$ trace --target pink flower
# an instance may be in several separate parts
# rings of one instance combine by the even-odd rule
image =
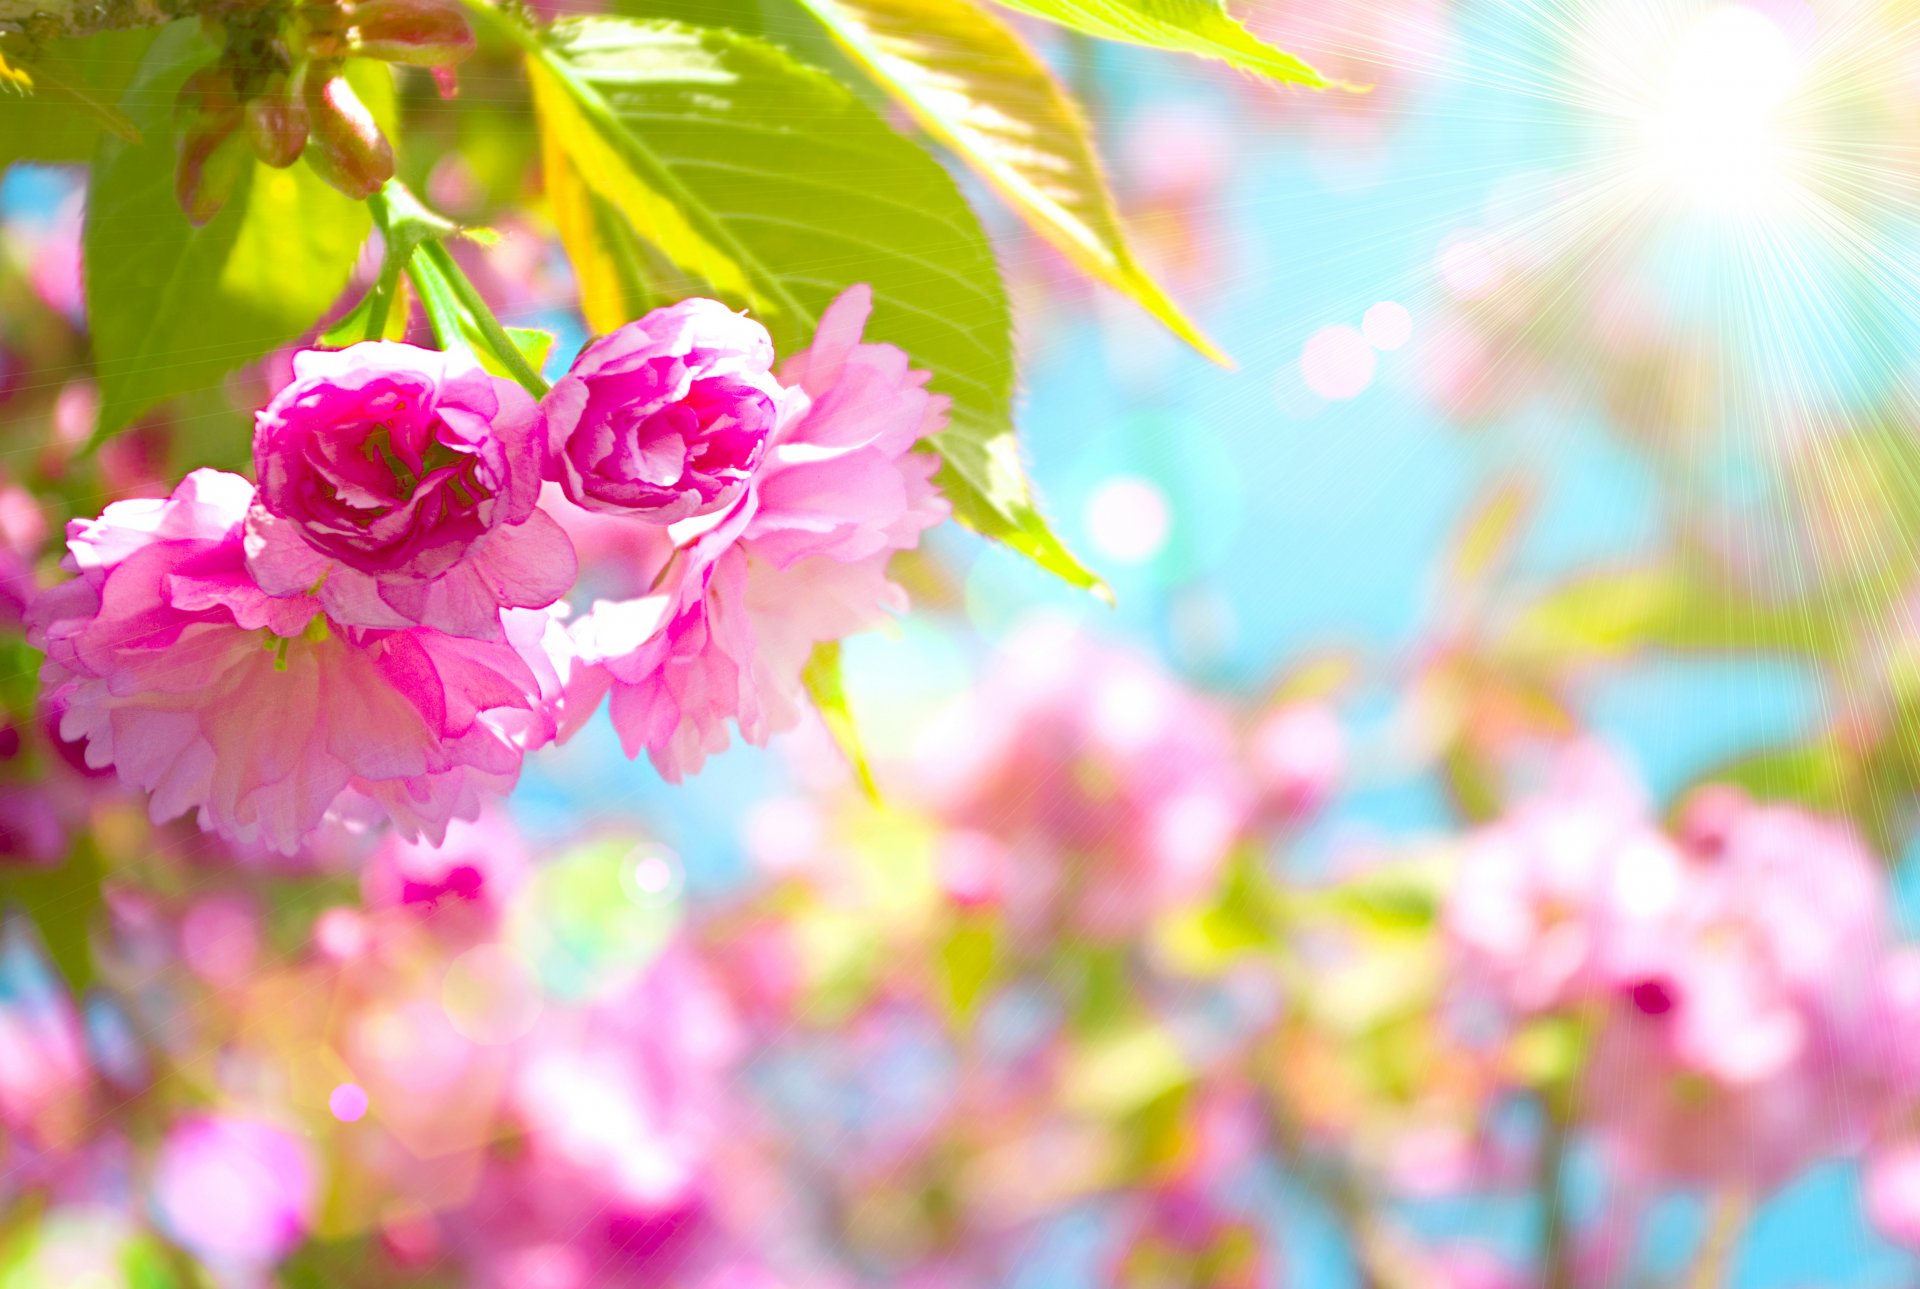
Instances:
[[[22,914],[11,913],[0,919],[0,1124],[10,1139],[59,1154],[77,1148],[94,1129],[91,1091],[93,1083],[81,1016],[64,984],[55,975],[40,936]]]
[[[294,378],[258,416],[253,447],[260,491],[247,523],[247,564],[268,595],[316,594],[329,617],[341,625],[378,628],[432,627],[456,635],[497,641],[502,607],[544,608],[572,586],[575,558],[562,530],[538,507],[543,443],[535,407],[518,385],[487,375],[467,357],[375,341],[336,352],[306,351],[294,356]]]
[[[1651,1180],[1773,1186],[1821,1154],[1848,1147],[1879,1113],[1888,1055],[1882,1024],[1897,1000],[1882,970],[1887,946],[1884,885],[1874,860],[1848,828],[1790,807],[1758,805],[1728,788],[1703,792],[1682,812],[1680,846],[1656,830],[1635,785],[1588,748],[1576,748],[1561,764],[1556,785],[1469,840],[1449,902],[1446,921],[1461,963],[1521,1019],[1546,1012],[1582,1016],[1594,1026],[1594,1048],[1581,1080],[1584,1115],[1630,1172]]]
[[[1248,755],[1264,812],[1281,822],[1297,822],[1316,812],[1333,793],[1346,767],[1346,738],[1336,716],[1326,707],[1308,702],[1280,706],[1263,717],[1252,733]]]
[[[1685,889],[1682,853],[1649,822],[1645,798],[1637,783],[1600,748],[1583,745],[1562,756],[1549,790],[1518,805],[1504,818],[1468,837],[1444,919],[1470,982],[1489,986],[1504,1006],[1519,1014],[1534,1014],[1574,1004],[1615,988],[1645,972],[1642,957],[1675,916]]]
[[[473,818],[484,795],[511,787],[525,751],[550,739],[562,676],[551,652],[566,640],[546,613],[511,609],[501,616],[505,639],[487,642],[426,629],[374,630],[331,623],[316,597],[270,597],[249,576],[241,534],[255,490],[240,477],[203,469],[188,476],[168,499],[116,502],[97,519],[71,524],[65,566],[75,577],[40,594],[30,617],[31,640],[48,654],[41,674],[52,702],[63,707],[61,736],[86,740],[88,766],[114,765],[123,780],[152,794],[149,811],[156,822],[192,810],[202,827],[236,841],[291,853],[326,820],[391,818],[405,835],[439,838],[451,817]]]
[[[217,1265],[267,1266],[284,1257],[304,1237],[313,1209],[315,1186],[313,1166],[304,1144],[287,1132],[264,1123],[239,1117],[206,1115],[188,1118],[173,1127],[159,1151],[151,1182],[158,1216],[171,1237],[198,1256]]]
[[[1868,1160],[1863,1181],[1864,1205],[1869,1220],[1877,1231],[1890,1240],[1912,1250],[1920,1250],[1920,1143],[1904,1141],[1874,1152]]]
[[[370,858],[361,878],[364,902],[371,910],[402,909],[427,921],[441,934],[470,935],[490,931],[504,914],[507,902],[523,881],[531,863],[524,844],[503,811],[488,808],[475,822],[454,821],[448,826],[443,844],[436,846],[392,836],[385,838]]]
[[[551,460],[569,498],[584,508],[665,524],[726,508],[743,494],[790,395],[772,376],[773,347],[763,327],[713,300],[694,298],[652,312],[589,344],[544,401]]]
[[[730,1110],[728,1081],[740,1049],[736,1020],[714,981],[684,947],[671,947],[639,976],[583,1007],[550,1008],[520,1045],[507,1094],[522,1145],[510,1157],[490,1159],[473,1204],[448,1223],[472,1270],[469,1283],[490,1286],[550,1285],[557,1289],[704,1283],[699,1272],[721,1251],[713,1199],[720,1180],[716,1164],[728,1131],[741,1122]]]
[[[578,720],[608,694],[610,715],[629,757],[644,748],[663,777],[675,782],[727,745],[729,721],[755,745],[799,722],[805,705],[801,674],[815,646],[872,627],[905,607],[905,595],[885,577],[887,561],[947,513],[931,482],[938,460],[911,448],[942,425],[947,406],[897,347],[861,342],[871,296],[864,287],[849,289],[825,312],[812,347],[791,359],[781,372],[807,396],[790,402],[750,486],[731,510],[674,524],[646,596],[598,603],[573,628],[582,664],[568,697]]]
[[[1223,712],[1139,655],[1094,641],[1069,623],[1041,618],[1006,639],[990,677],[928,730],[918,758],[920,792],[948,826],[967,830],[968,864],[986,879],[979,884],[1029,932],[1057,921],[1075,933],[1112,937],[1132,934],[1162,909],[1195,901],[1210,889],[1251,815],[1251,793],[1234,759],[1234,735]]]
[[[43,546],[47,526],[39,504],[30,493],[0,477],[0,630],[18,630],[36,586],[34,563]]]

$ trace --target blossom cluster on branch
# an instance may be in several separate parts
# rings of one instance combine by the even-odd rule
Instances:
[[[513,784],[526,753],[573,733],[605,699],[624,746],[676,780],[728,743],[730,722],[752,743],[798,722],[806,700],[802,676],[814,647],[871,626],[905,605],[885,565],[946,512],[930,481],[937,459],[911,450],[942,423],[947,405],[897,347],[861,341],[869,297],[856,288],[826,310],[813,345],[778,368],[764,328],[710,300],[694,299],[656,311],[592,343],[541,403],[464,355],[381,341],[295,355],[292,379],[256,417],[255,482],[214,470],[190,473],[166,499],[120,501],[68,530],[65,581],[40,593],[25,612],[31,641],[48,655],[42,677],[63,738],[86,742],[85,759],[149,793],[156,821],[192,811],[203,829],[290,855],[326,824],[391,820],[405,835],[434,838]],[[577,560],[568,530],[619,528],[627,583],[568,621]]]

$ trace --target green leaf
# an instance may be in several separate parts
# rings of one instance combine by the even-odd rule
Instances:
[[[20,909],[33,924],[53,965],[76,995],[94,982],[96,971],[92,948],[93,923],[104,904],[102,863],[92,844],[84,839],[77,843],[64,863],[49,867],[10,865],[0,875],[0,915],[13,908]]]
[[[543,139],[564,151],[579,179],[679,270],[703,280],[716,295],[756,311],[785,353],[806,344],[821,313],[847,286],[869,283],[875,301],[869,336],[901,346],[954,402],[950,424],[932,443],[944,459],[939,481],[960,520],[1013,546],[1078,586],[1099,586],[1050,531],[1034,505],[1017,449],[1011,413],[1014,362],[1008,305],[991,250],[976,218],[941,165],[833,79],[768,43],[719,30],[605,19],[574,19],[554,25],[545,43],[513,27],[525,47]],[[484,6],[470,6],[502,25],[512,21]]]
[[[960,1026],[970,1022],[998,976],[1001,965],[1001,936],[997,918],[970,913],[961,917],[939,948],[939,977],[942,996],[950,1019]]]
[[[867,797],[877,803],[880,795],[862,745],[844,685],[840,641],[830,641],[816,645],[802,673],[802,680],[828,731],[847,759]]]
[[[0,62],[13,57],[17,69],[32,81],[32,92],[20,98],[0,84],[0,169],[17,161],[60,163],[84,162],[92,156],[102,134],[108,128],[124,135],[131,124],[115,108],[155,36],[153,29],[114,32],[50,42],[27,59],[17,51],[0,44]]]
[[[1231,363],[1132,258],[1082,115],[1052,74],[1007,24],[971,0],[800,0],[829,30],[853,59],[896,97],[925,129],[961,156],[1035,228],[1084,271],[1132,297],[1182,339],[1211,360],[1230,367]]]
[[[180,211],[174,196],[173,96],[188,73],[212,57],[212,49],[193,24],[173,24],[156,40],[122,106],[144,136],[137,145],[105,137],[95,159],[84,241],[87,302],[102,397],[96,439],[112,435],[165,398],[204,386],[308,330],[343,291],[371,224],[367,209],[331,188],[303,163],[283,171],[255,164],[223,211],[197,230]],[[356,63],[356,86],[378,116],[391,118],[391,76],[381,64]]]
[[[1220,0],[998,0],[1003,5],[1097,37],[1221,60],[1236,68],[1284,82],[1323,88],[1329,83],[1306,62],[1264,43],[1227,12]]]
[[[1793,655],[1835,656],[1846,644],[1844,624],[1834,605],[1813,598],[1769,601],[1743,590],[1715,570],[1685,562],[1600,572],[1573,579],[1533,604],[1517,620],[1502,646],[1513,656],[1562,667],[1578,661],[1611,659],[1649,648],[1683,651],[1762,651]]]
[[[1698,784],[1721,783],[1736,785],[1761,801],[1787,800],[1819,812],[1843,812],[1862,803],[1862,799],[1881,787],[1885,776],[1873,776],[1863,785],[1857,756],[1846,743],[1833,737],[1807,744],[1764,749],[1727,762],[1699,776]]]

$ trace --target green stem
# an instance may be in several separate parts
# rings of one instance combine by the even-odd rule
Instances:
[[[405,270],[418,295],[437,341],[443,349],[472,352],[461,325],[461,311],[459,302],[440,275],[431,258],[426,256],[413,256],[406,265]]]
[[[384,193],[377,193],[368,199],[368,205],[386,243],[380,273],[368,301],[369,312],[362,339],[373,341],[383,338],[402,272],[411,255],[414,245],[396,234],[392,224],[390,207]]]
[[[1741,1191],[1729,1191],[1720,1195],[1715,1202],[1709,1226],[1685,1282],[1689,1289],[1718,1289],[1727,1282],[1731,1268],[1731,1257],[1748,1214],[1748,1200]]]
[[[418,253],[428,261],[465,312],[484,342],[512,377],[536,399],[543,398],[550,389],[549,384],[527,361],[479,292],[461,270],[444,244],[438,241],[429,241],[422,244]]]
[[[1561,1096],[1550,1092],[1542,1098],[1546,1126],[1537,1164],[1536,1182],[1541,1206],[1542,1289],[1571,1289],[1573,1282],[1567,1226],[1565,1186],[1566,1158],[1570,1132],[1570,1116]]]

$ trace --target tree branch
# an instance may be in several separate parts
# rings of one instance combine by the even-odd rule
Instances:
[[[216,10],[226,7],[218,0],[0,0],[0,31],[20,32],[35,41],[158,25],[206,10]]]

